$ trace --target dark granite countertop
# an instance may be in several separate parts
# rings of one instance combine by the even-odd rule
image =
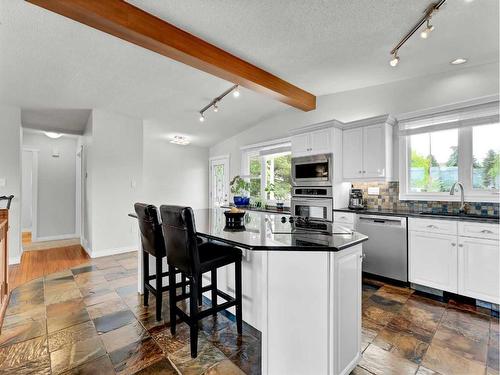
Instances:
[[[447,220],[470,221],[476,222],[491,223],[499,223],[499,216],[485,216],[463,215],[458,215],[442,213],[425,213],[421,211],[402,210],[380,209],[371,209],[355,210],[347,208],[342,208],[340,209],[334,209],[334,211],[341,212],[349,212],[358,214],[377,215],[391,216],[408,217],[412,217]]]
[[[333,224],[333,234],[326,234],[319,232],[293,230],[291,225],[288,221],[290,214],[278,213],[271,213],[252,211],[246,211],[245,219],[245,229],[238,231],[226,230],[225,225],[224,208],[216,209],[202,209],[194,210],[196,230],[199,236],[218,241],[250,250],[261,251],[340,251],[368,240],[368,236],[350,230],[338,224]],[[284,216],[287,220],[284,224],[281,220]],[[137,218],[135,213],[128,216]]]
[[[245,231],[228,231],[225,227],[224,209],[201,209],[195,211],[196,228],[199,236],[223,242],[251,250],[274,251],[278,250],[293,251],[339,251],[366,241],[368,237],[338,225],[334,225],[333,234],[324,234],[319,232],[301,231],[293,231],[291,226],[288,222],[282,223],[282,216],[288,220],[290,215],[282,213],[269,213],[253,211],[246,211],[245,220]]]
[[[290,207],[284,207],[284,209],[280,210],[276,208],[270,207],[265,208],[259,207],[244,207],[243,210],[248,211],[264,212],[268,213],[283,214],[290,214]],[[220,206],[222,207],[220,208],[229,209],[236,206],[228,205],[230,206]]]

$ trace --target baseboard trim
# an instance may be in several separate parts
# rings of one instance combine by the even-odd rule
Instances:
[[[90,255],[91,258],[97,258],[114,255],[130,252],[137,252],[137,248],[127,247],[123,247],[121,248],[107,249],[99,251],[95,251],[95,250],[91,251],[89,255]]]
[[[21,257],[19,256],[15,257],[9,257],[9,265],[13,265],[21,263],[20,262]]]
[[[34,238],[33,237],[32,242],[37,242],[52,241],[61,240],[74,239],[79,238],[79,235],[75,234],[68,234],[52,236],[40,237]]]

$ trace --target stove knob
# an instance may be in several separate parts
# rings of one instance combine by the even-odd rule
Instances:
[[[289,222],[292,223],[294,222],[294,219],[291,215],[289,218]]]
[[[287,219],[286,221],[286,217],[282,216],[284,217],[281,217],[281,221],[282,223],[286,223]]]

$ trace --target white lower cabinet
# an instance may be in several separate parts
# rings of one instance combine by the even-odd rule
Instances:
[[[495,240],[461,237],[459,237],[458,258],[459,269],[458,290],[459,294],[486,301],[496,303],[500,303],[500,274],[499,267],[500,261],[499,246],[499,242]]]
[[[499,241],[495,239],[498,232],[498,224],[463,222],[409,218],[409,281],[413,283],[450,292],[469,297],[493,303],[500,303],[500,256]]]
[[[448,235],[424,232],[409,231],[409,281],[413,283],[438,289],[454,293],[458,292],[457,283],[457,239],[456,235]]]

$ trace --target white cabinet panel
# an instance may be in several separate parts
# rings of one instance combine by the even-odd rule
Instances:
[[[459,237],[458,260],[459,267],[458,284],[458,293],[470,297],[494,303],[500,303],[500,271],[499,273],[500,255],[499,242],[495,240]]]
[[[291,142],[292,156],[296,157],[299,156],[309,155],[311,146],[310,145],[310,138],[309,133],[304,133],[306,134],[301,134],[295,135],[291,138]]]
[[[457,293],[457,235],[447,235],[425,232],[409,231],[409,281],[417,284],[455,293]]]
[[[499,225],[497,224],[482,223],[470,222],[458,222],[458,234],[461,236],[499,240]]]
[[[354,224],[355,216],[355,214],[353,213],[347,212],[343,212],[335,211],[334,214],[334,222],[336,222],[344,224]]]
[[[318,130],[310,133],[310,146],[311,150],[310,150],[312,154],[323,154],[332,152],[332,142],[331,137],[332,139],[331,129],[321,129],[323,130]]]
[[[343,133],[343,175],[344,179],[358,179],[363,177],[362,170],[363,172],[363,128],[357,128],[356,129],[344,130]]]
[[[383,125],[375,125],[371,126],[368,126],[363,129],[363,170],[362,172],[363,178],[382,177],[385,175],[385,144],[384,140],[385,134]]]
[[[457,234],[457,222],[449,220],[426,219],[418,218],[408,218],[409,226],[409,230],[414,231],[421,231],[433,233],[450,234]]]

